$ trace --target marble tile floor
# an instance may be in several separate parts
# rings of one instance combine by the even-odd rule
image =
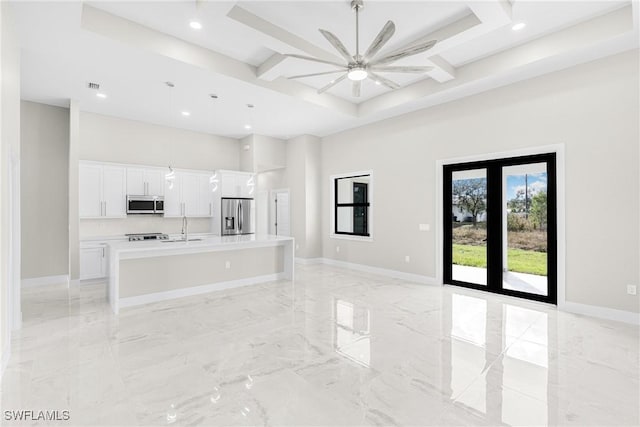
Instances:
[[[294,283],[285,281],[257,285],[125,309],[117,317],[109,312],[103,284],[74,287],[54,286],[23,291],[24,328],[13,336],[11,359],[3,377],[0,393],[3,425],[127,426],[138,425],[288,425],[292,426],[431,425],[640,425],[639,327],[559,312],[554,307],[460,288],[429,286],[321,265],[299,265]],[[14,422],[6,420],[6,410],[70,410],[69,421]]]

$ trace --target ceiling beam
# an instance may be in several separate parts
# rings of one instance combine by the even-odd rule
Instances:
[[[330,94],[319,95],[315,89],[294,81],[280,79],[273,81],[268,81],[258,78],[258,68],[251,65],[214,51],[196,45],[117,16],[96,8],[84,4],[82,8],[81,27],[86,30],[126,44],[177,60],[184,63],[287,95],[352,116],[357,115],[357,106],[348,101]]]

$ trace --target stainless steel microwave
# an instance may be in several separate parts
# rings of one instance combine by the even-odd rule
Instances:
[[[164,214],[164,197],[160,196],[127,195],[127,215],[136,214]]]

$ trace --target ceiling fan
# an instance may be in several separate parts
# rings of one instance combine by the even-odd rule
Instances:
[[[401,86],[377,73],[426,73],[434,68],[429,66],[396,66],[390,65],[398,60],[421,53],[431,48],[436,44],[436,40],[422,41],[413,43],[376,60],[375,56],[395,33],[395,25],[390,19],[383,27],[364,54],[360,56],[359,45],[359,11],[364,7],[363,0],[351,0],[351,8],[355,11],[356,23],[356,54],[352,56],[341,41],[331,32],[322,29],[318,30],[340,54],[346,60],[346,65],[337,62],[296,54],[289,54],[285,56],[327,64],[339,67],[339,70],[292,76],[287,79],[297,79],[322,75],[344,73],[317,91],[320,94],[330,89],[347,78],[352,81],[352,94],[355,98],[360,96],[361,82],[368,78],[391,89],[397,89]]]

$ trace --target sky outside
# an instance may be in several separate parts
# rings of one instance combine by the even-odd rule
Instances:
[[[541,190],[546,190],[547,186],[547,175],[545,171],[541,173],[529,174],[526,177],[528,189],[528,193],[530,197]],[[525,191],[525,175],[507,175],[507,200],[514,199],[519,189]]]

